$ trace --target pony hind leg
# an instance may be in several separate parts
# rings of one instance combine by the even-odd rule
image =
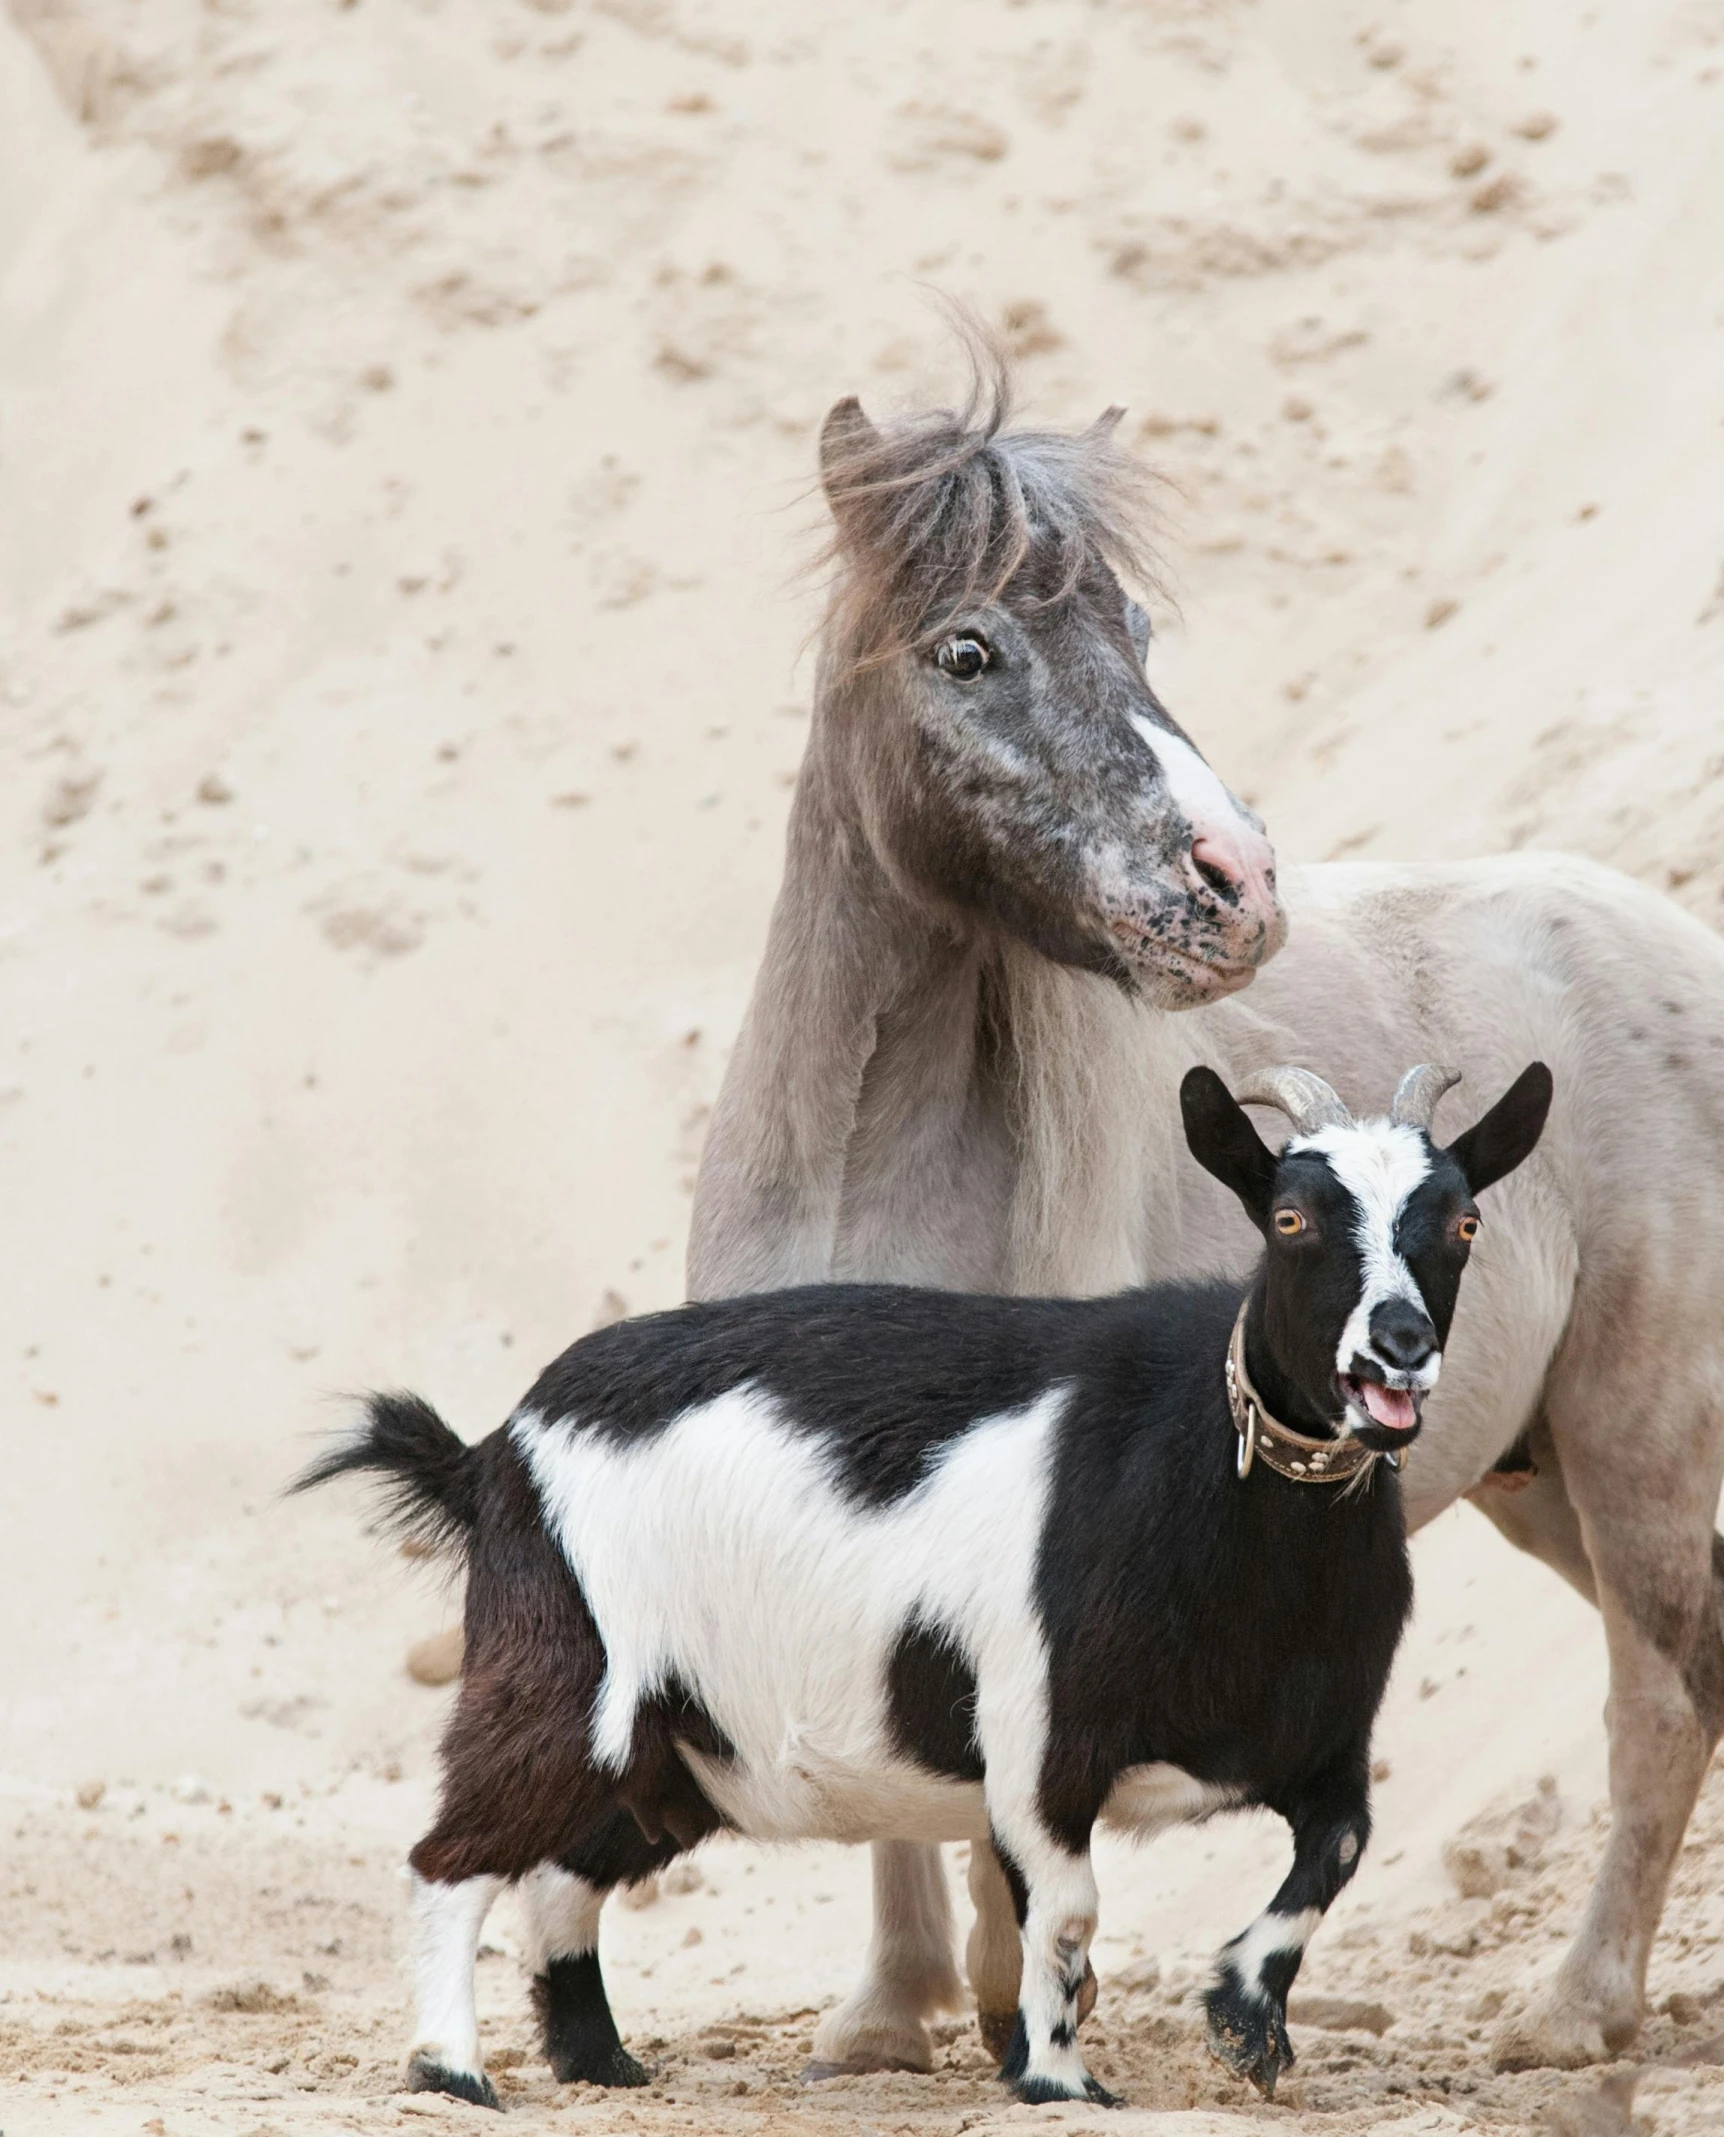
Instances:
[[[1547,1406],[1564,1488],[1575,1510],[1604,1626],[1609,1656],[1610,1827],[1601,1865],[1580,1931],[1545,1993],[1528,2013],[1502,2027],[1491,2051],[1498,2068],[1569,2067],[1605,2060],[1631,2042],[1643,2017],[1646,1970],[1670,1874],[1724,1719],[1724,1547],[1713,1528],[1724,1458],[1724,1417],[1694,1385],[1692,1363],[1665,1355],[1650,1363],[1616,1359],[1588,1385],[1578,1368],[1553,1390]]]
[[[943,1859],[937,1844],[888,1840],[872,1845],[874,1921],[863,1981],[817,2028],[805,2076],[811,2079],[878,2070],[926,2072],[932,2068],[933,2044],[926,2020],[937,2011],[961,2009],[965,2000],[954,1959],[955,1926]]]

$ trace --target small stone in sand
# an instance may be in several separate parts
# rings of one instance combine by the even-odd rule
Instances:
[[[406,1671],[414,1681],[432,1687],[448,1684],[460,1675],[463,1658],[463,1635],[460,1627],[450,1627],[417,1643],[409,1649],[406,1659]]]

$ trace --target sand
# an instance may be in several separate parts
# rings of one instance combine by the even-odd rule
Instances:
[[[1715,4],[1121,0],[835,8],[751,0],[12,0],[0,16],[0,1143],[9,1247],[0,1298],[7,1489],[0,1566],[0,2125],[10,2132],[286,2133],[473,2125],[476,2111],[396,2093],[406,2023],[397,1863],[425,1818],[443,1694],[410,1682],[401,1658],[451,1607],[427,1573],[366,1540],[352,1499],[281,1505],[277,1493],[344,1388],[412,1383],[474,1435],[498,1421],[541,1361],[598,1318],[674,1300],[700,1137],[761,942],[807,712],[812,434],[838,393],[900,407],[953,384],[928,284],[963,296],[1009,335],[1035,412],[1068,423],[1125,401],[1129,436],[1168,476],[1157,682],[1290,858],[1576,847],[1634,872],[1717,924],[1724,866],[1724,20]],[[1206,1952],[1256,1912],[1281,1872],[1284,1839],[1247,1819],[1104,1857],[1095,2068],[1134,2103],[1109,2129],[1609,2133],[1724,2126],[1724,1779],[1702,1800],[1653,1959],[1649,2028],[1613,2073],[1493,2075],[1490,2028],[1547,1974],[1577,1918],[1601,1846],[1603,1654],[1593,1614],[1459,1507],[1419,1542],[1420,1607],[1382,1724],[1377,1842],[1307,1963],[1297,2068],[1267,2110],[1205,2059],[1191,1993]],[[867,1924],[864,1856],[728,1846],[606,1935],[621,2023],[660,2073],[648,2094],[557,2093],[534,2054],[507,1907],[481,1967],[492,2066],[522,2129],[949,2132],[1101,2120],[1007,2106],[956,2018],[935,2077],[797,2084],[814,2014],[853,1981]]]

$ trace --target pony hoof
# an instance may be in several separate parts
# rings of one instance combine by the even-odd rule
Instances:
[[[977,2018],[978,2029],[984,2048],[997,2064],[1004,2064],[1011,2045],[1017,2021],[1016,2008],[1005,2012],[978,2011]]]
[[[802,2075],[812,2083],[838,2076],[886,2072],[928,2073],[933,2067],[933,2040],[921,2021],[896,2014],[851,2018],[843,2007],[828,2014],[815,2033],[810,2059]]]
[[[1093,2012],[1097,2003],[1099,1988],[1098,1980],[1092,1964],[1086,1960],[1085,1972],[1077,1993],[1075,2021],[1079,2028]]]
[[[1491,2048],[1492,2065],[1498,2072],[1515,2072],[1541,2068],[1574,2069],[1609,2060],[1619,2047],[1626,2046],[1638,2029],[1638,2022],[1607,2028],[1598,2016],[1557,2003],[1505,2023],[1497,2032]]]
[[[476,2106],[500,2111],[501,2103],[489,2079],[481,2073],[455,2071],[439,2064],[430,2056],[422,2052],[417,2052],[410,2057],[406,2074],[406,2089],[411,2092],[439,2093]]]
[[[812,2057],[805,2063],[799,2075],[802,2083],[817,2084],[841,2077],[888,2072],[927,2073],[930,2063],[913,2061],[904,2056],[894,2057],[884,2052],[877,2054],[864,2051],[847,2060],[834,2060]]]

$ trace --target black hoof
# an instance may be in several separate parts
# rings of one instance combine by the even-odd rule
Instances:
[[[533,1998],[540,2018],[546,2059],[559,2083],[584,2082],[608,2088],[639,2088],[652,2082],[648,2070],[622,2046],[606,1998],[596,1952],[553,1960],[533,1983]]]
[[[619,2044],[607,2054],[595,2055],[585,2059],[566,2056],[553,2056],[550,2060],[553,2074],[559,2083],[584,2082],[608,2088],[634,2088],[650,2085],[651,2077],[646,2067]]]
[[[1010,2082],[1010,2089],[1018,2100],[1029,2105],[1087,2103],[1109,2108],[1119,2108],[1126,2105],[1122,2098],[1108,2091],[1092,2078],[1086,2076],[1082,2088],[1075,2091],[1062,2082],[1042,2077],[1022,2077]]]
[[[450,2070],[420,2052],[410,2058],[407,2073],[407,2091],[440,2093],[477,2106],[500,2111],[501,2104],[489,2079],[482,2075]]]
[[[1208,1990],[1205,2000],[1208,2022],[1208,2045],[1215,2057],[1236,2075],[1249,2081],[1265,2098],[1273,2098],[1278,2076],[1296,2060],[1280,2008],[1248,1997],[1231,1983]]]

